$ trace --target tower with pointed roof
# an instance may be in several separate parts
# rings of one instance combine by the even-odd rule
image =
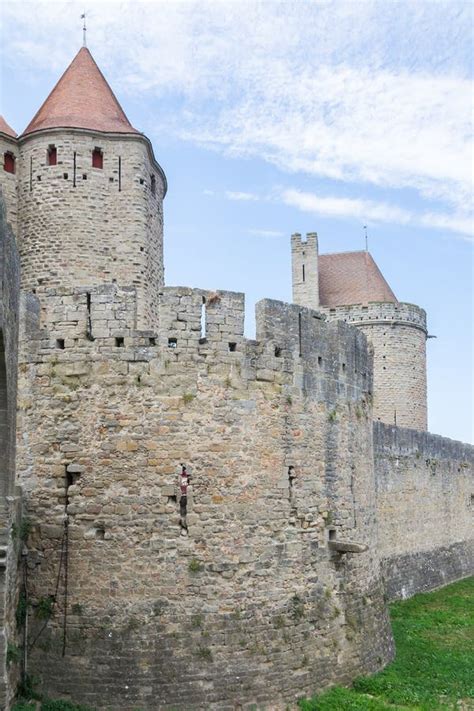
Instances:
[[[136,325],[141,328],[152,328],[157,323],[158,297],[164,282],[163,251],[163,201],[166,191],[166,178],[154,155],[152,146],[147,137],[132,126],[88,49],[83,46],[19,138],[6,124],[0,124],[4,160],[9,160],[8,149],[13,153],[14,172],[3,171],[2,177],[9,218],[16,229],[22,264],[22,285],[24,289],[38,293],[45,289],[79,286],[91,288],[108,283],[135,289],[137,294]],[[19,200],[17,211],[14,198]]]
[[[291,243],[292,257],[293,299],[295,303],[322,311],[330,321],[344,321],[356,326],[365,333],[374,350],[374,419],[387,423],[420,430],[427,430],[426,325],[426,312],[416,305],[399,302],[370,253],[365,251],[325,254],[318,254],[317,233],[309,233],[304,240],[299,234],[292,235]]]

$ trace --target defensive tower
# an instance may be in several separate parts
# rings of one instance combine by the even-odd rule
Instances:
[[[156,324],[159,293],[164,284],[162,203],[166,190],[166,177],[155,159],[150,141],[132,126],[87,48],[83,46],[18,140],[2,131],[2,141],[17,143],[18,167],[15,171],[19,195],[18,239],[22,265],[22,288],[39,293],[46,289],[74,285],[92,287],[106,283],[133,286],[137,292],[136,326],[149,329]],[[9,219],[15,219],[12,197],[9,201]],[[4,170],[4,181],[8,186],[13,178]]]
[[[292,254],[293,296],[295,303],[316,308],[325,313],[329,320],[341,320],[356,326],[364,332],[374,348],[374,419],[419,430],[427,430],[426,338],[427,334],[425,311],[416,305],[399,302],[369,252],[365,251],[318,255],[317,236],[312,232],[304,243],[298,234],[292,236],[291,243]]]

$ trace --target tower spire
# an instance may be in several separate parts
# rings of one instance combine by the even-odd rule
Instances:
[[[81,19],[83,19],[83,47],[87,47],[86,36],[87,29],[86,24],[86,12],[85,9],[82,15],[81,14]]]

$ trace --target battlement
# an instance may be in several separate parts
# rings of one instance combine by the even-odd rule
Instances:
[[[384,324],[412,326],[421,330],[427,335],[426,313],[425,310],[413,304],[400,302],[370,302],[367,304],[361,304],[333,307],[321,307],[321,311],[326,314],[330,320],[340,320],[357,326],[371,324]]]
[[[341,398],[359,399],[372,391],[372,357],[364,335],[358,330],[339,322],[329,323],[322,314],[307,308],[266,299],[256,305],[256,341],[244,337],[244,294],[225,291],[209,291],[184,287],[167,287],[161,292],[159,306],[159,327],[152,331],[136,330],[136,290],[132,287],[114,286],[44,289],[41,293],[24,295],[22,320],[25,325],[22,342],[22,359],[27,362],[72,362],[87,358],[149,363],[156,359],[167,364],[175,364],[178,373],[181,366],[207,367],[222,371],[224,377],[230,372],[241,381],[273,382],[294,392],[333,402]]]

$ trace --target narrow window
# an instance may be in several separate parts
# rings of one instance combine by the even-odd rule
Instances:
[[[5,172],[12,173],[13,175],[16,171],[15,160],[15,156],[10,152],[5,152],[4,155],[4,168]]]
[[[58,165],[57,164],[57,150],[55,146],[51,144],[48,148],[47,153],[47,165],[52,166]]]
[[[202,297],[201,313],[200,320],[200,343],[206,343],[206,328],[207,330],[206,321],[206,301],[205,297]]]
[[[92,153],[92,167],[100,169],[103,169],[103,153],[101,149],[97,147],[95,147]]]
[[[150,337],[149,340],[149,345],[151,346],[155,346],[156,344],[156,338],[154,337]]]
[[[302,321],[301,312],[299,312],[298,315],[298,329],[299,349],[299,355],[301,358],[302,354]]]
[[[328,532],[328,536],[330,541],[335,540],[336,540],[336,530],[334,529],[330,529]]]
[[[73,154],[73,187],[76,187],[76,163],[77,155],[75,151]]]
[[[234,342],[230,342],[228,343],[229,351],[231,352],[235,352],[236,350],[237,344]]]
[[[124,347],[124,338],[122,337],[116,337],[115,339],[115,343],[116,347]]]
[[[305,266],[303,263],[302,268],[302,281],[305,282]]]
[[[65,349],[65,343],[64,339],[57,339],[56,342],[56,348],[63,350]]]
[[[275,358],[276,357],[281,357],[281,348],[279,346],[275,346],[274,351]]]
[[[155,175],[151,175],[151,191],[152,195],[156,195],[156,180]]]
[[[177,339],[175,338],[169,338],[168,341],[168,347],[171,348],[176,348],[177,346]]]

